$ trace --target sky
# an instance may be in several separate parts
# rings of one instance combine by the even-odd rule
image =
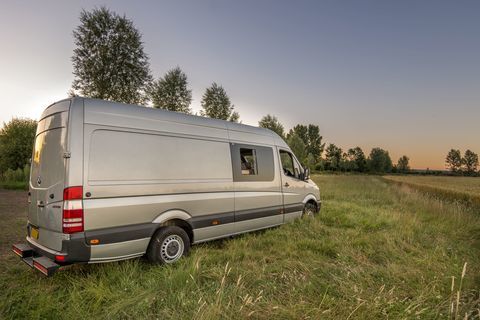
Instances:
[[[451,148],[480,152],[480,1],[416,1],[411,0],[393,1],[378,0],[286,1],[51,1],[0,1],[0,124],[14,117],[38,118],[45,107],[55,101],[65,98],[73,80],[71,58],[74,47],[72,31],[79,23],[80,10],[104,6],[131,19],[142,34],[145,52],[149,55],[152,74],[156,79],[178,64],[186,74],[193,93],[192,109],[198,112],[203,91],[214,82],[221,84],[229,95],[244,124],[257,125],[260,118],[267,114],[275,114],[288,130],[298,123],[319,125],[324,142],[333,143],[345,149],[360,145],[367,155],[372,147],[380,147],[389,151],[394,163],[403,155],[408,155],[413,168],[444,169],[444,158]]]

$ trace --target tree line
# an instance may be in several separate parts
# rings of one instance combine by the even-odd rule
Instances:
[[[299,123],[286,133],[284,127],[276,117],[272,115],[265,115],[259,122],[259,126],[265,128],[272,130],[284,139],[302,164],[312,170],[319,171],[327,171],[373,173],[380,173],[397,172],[406,173],[410,171],[409,158],[405,155],[399,158],[397,164],[393,164],[388,151],[381,148],[373,148],[367,157],[360,147],[351,148],[344,152],[341,148],[332,143],[325,147],[325,143],[322,143],[323,138],[320,134],[319,126],[312,124],[304,125]]]

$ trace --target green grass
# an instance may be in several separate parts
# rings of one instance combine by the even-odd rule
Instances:
[[[417,318],[426,319],[447,318],[451,315],[450,306],[453,302],[453,315],[463,318],[466,312],[472,318],[480,317],[480,215],[461,204],[444,202],[407,186],[388,183],[379,176],[334,176],[313,176],[321,189],[323,197],[323,210],[315,219],[303,220],[277,228],[220,241],[194,246],[189,257],[172,266],[151,265],[140,259],[99,265],[78,265],[66,268],[51,278],[43,278],[4,250],[0,262],[0,283],[2,290],[0,313],[5,318],[94,318],[241,319],[250,317],[256,319],[326,319]],[[23,229],[17,232],[11,241],[22,237]],[[9,226],[0,211],[4,228]],[[2,249],[8,247],[3,237]],[[461,277],[466,262],[465,275]],[[456,299],[459,290],[458,308]],[[452,276],[455,281],[452,289]]]
[[[398,183],[412,187],[418,190],[437,197],[455,202],[460,202],[476,209],[480,209],[480,177],[466,177],[444,176],[420,176],[404,175],[402,176],[385,176],[385,179]]]
[[[0,188],[11,190],[28,190],[28,182],[18,181],[0,181]]]

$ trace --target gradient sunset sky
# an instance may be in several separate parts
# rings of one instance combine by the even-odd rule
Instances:
[[[410,156],[412,168],[444,169],[444,157],[450,148],[480,152],[480,1],[357,1],[331,1],[92,1],[2,1],[0,5],[0,124],[14,117],[28,117],[37,119],[48,104],[66,97],[73,79],[71,59],[73,48],[72,30],[78,25],[80,10],[104,6],[131,19],[143,35],[145,50],[149,55],[153,76],[160,77],[169,69],[178,65],[187,73],[193,94],[193,110],[199,111],[202,93],[214,81],[223,85],[245,124],[256,125],[261,117],[268,113],[276,115],[287,129],[298,123],[319,125],[325,141],[334,143],[345,149],[359,145],[368,154],[372,146],[388,149],[394,162],[403,154]]]

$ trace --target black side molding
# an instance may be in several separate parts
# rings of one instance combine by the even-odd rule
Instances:
[[[260,208],[237,211],[238,212],[229,212],[217,214],[213,214],[194,217],[188,220],[188,221],[192,226],[195,229],[230,223],[243,221],[255,219],[287,213],[302,211],[304,207],[304,203],[297,203],[284,206],[275,206]]]
[[[158,224],[150,223],[143,223],[145,224],[140,224],[125,226],[107,228],[89,231],[85,231],[85,240],[87,245],[91,245],[100,244],[98,245],[107,244],[128,241],[140,239],[145,238],[150,238],[158,227]],[[95,240],[96,243],[92,243],[91,240]]]

